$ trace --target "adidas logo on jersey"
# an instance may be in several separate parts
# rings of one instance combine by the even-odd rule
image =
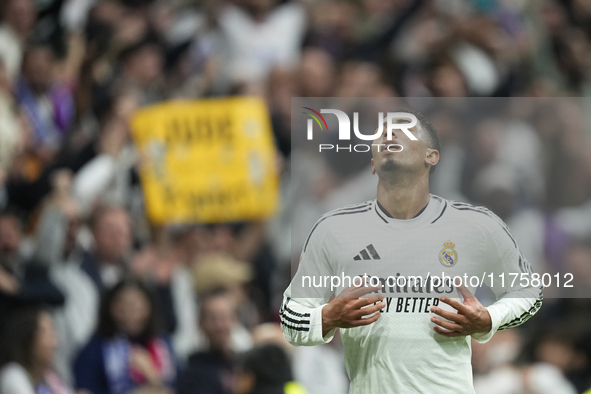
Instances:
[[[352,259],[356,260],[380,260],[381,258],[372,244],[369,244],[367,247],[360,251],[361,252]]]

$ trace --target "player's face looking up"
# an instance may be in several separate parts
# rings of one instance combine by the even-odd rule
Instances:
[[[439,160],[439,152],[435,149],[430,148],[430,138],[419,122],[414,126],[407,129],[418,139],[416,141],[412,140],[401,130],[396,128],[392,130],[392,139],[388,140],[387,126],[384,124],[382,135],[373,142],[372,149],[372,174],[377,174],[382,179],[386,180],[405,173],[417,176],[424,173],[427,177],[432,166],[436,165]],[[409,119],[405,118],[392,119],[394,124],[399,124],[410,123]]]

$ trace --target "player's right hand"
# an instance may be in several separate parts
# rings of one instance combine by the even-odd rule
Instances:
[[[349,328],[363,326],[371,324],[378,320],[382,314],[379,312],[385,305],[382,293],[362,298],[359,298],[363,296],[381,290],[381,286],[369,287],[360,287],[352,286],[345,289],[336,297],[330,301],[322,310],[322,322],[323,336],[325,336],[333,329],[338,327],[343,328]]]

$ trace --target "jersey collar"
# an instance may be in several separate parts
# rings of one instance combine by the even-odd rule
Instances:
[[[396,219],[392,217],[379,205],[376,198],[373,203],[374,210],[381,221],[388,224],[393,224],[398,226],[411,228],[432,222],[440,212],[443,201],[440,197],[430,194],[430,198],[426,207],[415,217],[411,219]]]

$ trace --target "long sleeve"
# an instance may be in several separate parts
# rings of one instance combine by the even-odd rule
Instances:
[[[73,186],[74,195],[81,208],[84,213],[89,213],[97,199],[108,187],[113,180],[117,169],[115,159],[105,153],[97,156],[82,167],[74,179]]]
[[[326,337],[322,337],[322,309],[326,304],[326,300],[314,298],[291,299],[291,284],[284,294],[282,306],[280,312],[282,330],[287,341],[295,346],[309,346],[327,343],[331,341],[334,336],[335,329],[328,333]]]
[[[475,340],[481,343],[487,342],[496,331],[500,331],[521,325],[534,315],[541,308],[543,297],[542,287],[540,283],[532,282],[532,268],[520,251],[514,238],[505,224],[497,217],[493,215],[488,231],[484,231],[486,242],[486,270],[493,273],[493,281],[487,284],[496,295],[497,301],[488,307],[492,322],[492,328],[489,333],[471,335]],[[519,275],[514,282],[515,274]]]
[[[332,295],[326,286],[314,286],[314,281],[322,277],[333,275],[329,257],[324,241],[328,233],[321,218],[315,225],[309,235],[302,252],[298,269],[290,285],[285,291],[280,311],[281,325],[285,338],[294,346],[308,346],[326,343],[330,342],[334,336],[335,329],[328,333],[324,338],[322,334],[322,310]]]
[[[177,317],[177,328],[173,335],[172,341],[174,346],[175,352],[184,365],[185,364],[191,352],[195,350],[197,344],[196,342],[198,322],[197,311],[197,303],[193,291],[188,270],[184,267],[180,267],[175,270],[172,279],[172,287],[175,313]]]

